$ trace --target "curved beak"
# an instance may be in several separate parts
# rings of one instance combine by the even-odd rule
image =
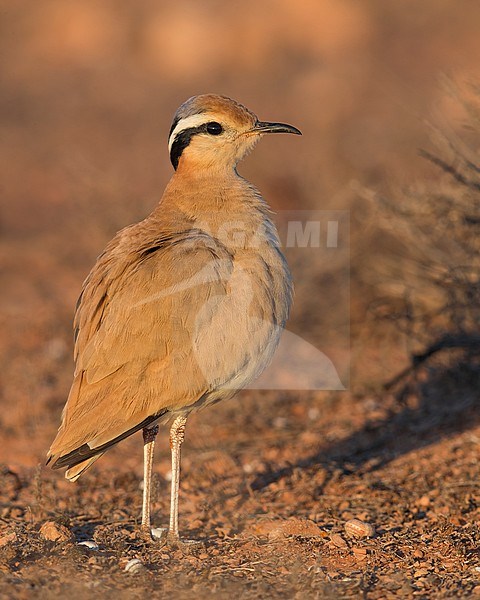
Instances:
[[[281,123],[267,122],[257,121],[254,127],[251,131],[254,133],[262,134],[269,133],[289,133],[298,135],[302,135],[301,131],[295,127],[287,124]]]

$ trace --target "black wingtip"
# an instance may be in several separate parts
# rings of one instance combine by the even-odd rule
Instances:
[[[90,448],[89,444],[84,444],[68,453],[57,458],[51,466],[54,470],[66,467],[71,468],[89,459],[98,454],[102,454],[112,446],[155,421],[169,411],[165,409],[159,413],[146,418],[140,423],[113,439],[95,448]],[[46,465],[51,461],[52,457],[50,456],[47,461]]]

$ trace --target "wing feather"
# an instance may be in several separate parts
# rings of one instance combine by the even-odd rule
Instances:
[[[193,235],[191,230],[129,251],[125,244],[125,235],[118,235],[100,257],[84,285],[75,316],[75,377],[62,417],[62,424],[49,452],[50,456],[58,466],[67,466],[91,456],[93,450],[101,452],[109,445],[125,437],[150,417],[193,404],[208,391],[209,385],[194,356],[192,340],[197,316],[213,297],[224,296],[233,265],[232,257],[223,246],[206,234]],[[61,460],[70,453],[72,461]],[[85,456],[85,444],[90,448]],[[83,453],[75,454],[83,446]]]

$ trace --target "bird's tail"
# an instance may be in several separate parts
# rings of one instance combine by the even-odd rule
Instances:
[[[76,481],[84,471],[90,467],[94,462],[104,454],[104,451],[91,457],[86,460],[75,465],[68,469],[65,473],[65,478],[72,482]]]

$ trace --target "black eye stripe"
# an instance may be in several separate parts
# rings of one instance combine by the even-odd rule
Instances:
[[[176,135],[171,147],[170,152],[170,159],[175,170],[177,169],[178,163],[181,155],[184,150],[190,143],[192,137],[196,134],[201,132],[201,127],[194,127],[186,129],[180,132]]]
[[[200,133],[207,133],[210,135],[218,135],[223,132],[222,126],[216,122],[208,122],[196,127],[187,128],[179,132],[176,136],[171,146],[170,155],[170,159],[175,170],[177,169],[179,160],[186,147],[188,147],[193,136]],[[219,133],[213,133],[208,131],[208,126],[212,129],[211,125],[215,125],[214,129]],[[174,126],[172,125],[171,133],[173,132]],[[220,129],[218,132],[218,126]]]

